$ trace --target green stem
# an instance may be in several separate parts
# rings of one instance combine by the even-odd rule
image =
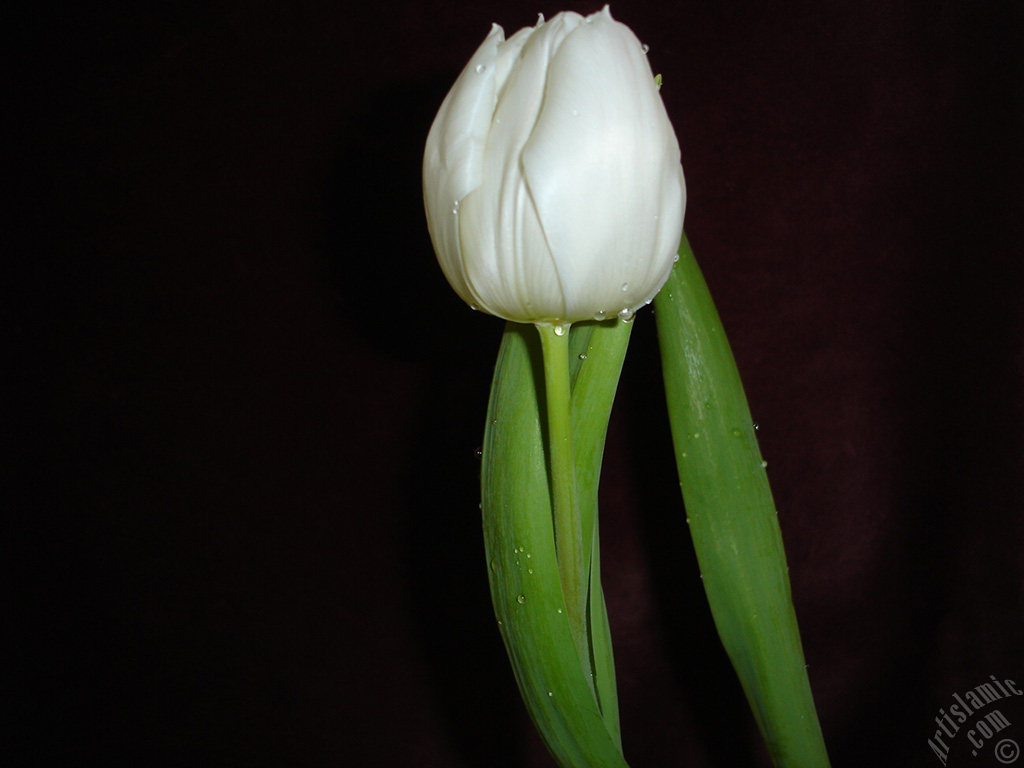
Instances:
[[[542,346],[550,459],[555,543],[560,578],[571,631],[587,680],[592,682],[586,617],[587,587],[582,530],[572,437],[571,394],[569,367],[569,325],[537,324]]]

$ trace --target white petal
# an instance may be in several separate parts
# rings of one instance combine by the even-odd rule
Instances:
[[[653,80],[653,75],[636,36],[624,25],[614,21],[606,11],[593,15],[563,40],[550,65],[544,104],[534,130],[522,153],[522,167],[566,294],[565,321],[589,318],[598,308],[610,313],[642,305],[667,277],[681,232],[684,201],[678,144]]]
[[[429,230],[443,271],[456,292],[469,304],[473,301],[465,279],[462,254],[458,238],[459,214],[455,213],[466,195],[481,184],[484,150],[496,100],[495,62],[499,45],[504,39],[503,29],[495,24],[483,43],[474,54],[447,95],[431,127],[425,148],[423,172],[425,205]]]
[[[462,246],[474,258],[466,262],[469,290],[476,303],[487,311],[507,319],[524,320],[549,316],[553,319],[564,313],[564,295],[534,207],[524,184],[519,157],[533,130],[543,101],[549,63],[560,43],[583,19],[577,14],[560,14],[521,39],[518,32],[509,42],[520,47],[501,89],[483,159],[483,177],[481,185],[464,199],[460,209]],[[504,60],[504,51],[499,49],[499,61]]]

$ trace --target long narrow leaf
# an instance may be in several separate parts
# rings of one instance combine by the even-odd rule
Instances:
[[[592,564],[590,579],[589,642],[595,679],[586,680],[572,640],[555,557],[550,491],[543,434],[543,373],[536,333],[531,326],[507,324],[493,381],[484,446],[482,473],[484,535],[495,614],[527,709],[551,753],[563,768],[594,766],[625,768],[618,728],[618,716],[610,638],[598,573]],[[594,564],[592,542],[596,537],[597,480],[609,414],[629,329],[586,325],[573,329],[574,427],[586,556]],[[590,393],[584,407],[575,393]]]
[[[775,765],[787,768],[826,768],[829,764],[807,676],[777,515],[740,378],[719,317],[685,235],[670,279],[654,301],[671,426],[686,513],[710,606],[723,644],[737,672]]]

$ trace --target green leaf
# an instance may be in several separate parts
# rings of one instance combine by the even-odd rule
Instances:
[[[723,327],[685,235],[670,280],[655,299],[655,311],[676,459],[686,512],[711,610],[722,641],[738,675],[775,765],[787,768],[827,768],[829,763],[809,684],[789,582],[785,554],[775,508],[740,378]]]
[[[532,326],[509,323],[506,327],[492,384],[482,463],[482,506],[486,556],[495,613],[524,702],[545,744],[562,768],[626,767],[622,753],[610,636],[600,583],[597,543],[597,486],[607,424],[630,329],[625,323],[585,324],[574,326],[570,335],[573,431],[585,563],[589,563],[588,632],[589,660],[580,660],[571,632],[556,559],[545,433],[543,369],[538,335]],[[594,669],[594,679],[588,679],[585,668]]]

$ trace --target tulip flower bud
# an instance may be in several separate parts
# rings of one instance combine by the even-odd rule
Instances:
[[[651,301],[669,275],[682,234],[685,190],[679,147],[641,44],[630,28],[614,20],[607,8],[586,18],[567,11],[506,38],[497,24],[465,67],[441,106],[427,138],[423,168],[424,197],[429,230],[442,271],[459,296],[471,306],[508,320],[535,323],[569,323],[592,318],[631,318],[636,309]]]

